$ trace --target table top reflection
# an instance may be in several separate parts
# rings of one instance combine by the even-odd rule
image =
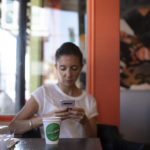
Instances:
[[[19,142],[13,147],[8,150],[102,150],[101,144],[99,139],[97,138],[90,138],[74,139],[70,138],[66,139],[60,139],[58,144],[56,145],[47,145],[45,144],[45,140],[40,138],[19,138]]]

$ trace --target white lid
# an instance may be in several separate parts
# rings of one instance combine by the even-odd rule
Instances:
[[[44,120],[42,121],[50,121],[51,120],[56,121],[60,121],[61,119],[61,117],[46,117],[42,119]]]

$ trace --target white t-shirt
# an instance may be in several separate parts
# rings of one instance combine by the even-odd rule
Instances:
[[[96,101],[91,95],[84,91],[83,91],[81,95],[77,97],[72,97],[66,94],[55,84],[47,84],[49,85],[42,86],[40,87],[32,93],[32,95],[38,103],[39,107],[37,114],[39,116],[41,116],[48,113],[60,108],[60,100],[75,100],[75,107],[82,107],[85,111],[86,115],[89,119],[98,115]],[[81,123],[72,119],[66,119],[61,122],[60,133],[60,138],[82,138],[86,137],[84,129]],[[41,127],[41,134],[43,138],[44,136],[43,127]]]

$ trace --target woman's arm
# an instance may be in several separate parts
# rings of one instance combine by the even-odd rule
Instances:
[[[42,125],[43,125],[42,119],[45,117],[47,117],[56,116],[61,117],[62,120],[69,118],[68,115],[69,114],[67,110],[67,108],[62,108],[46,114],[42,116],[39,116],[33,117],[34,114],[37,113],[38,109],[38,104],[34,98],[35,97],[31,97],[29,100],[22,109],[10,123],[9,126],[9,128],[11,132],[15,132],[15,134],[22,134],[26,132],[41,126]]]
[[[38,111],[38,104],[34,98],[35,97],[31,97],[29,100],[22,109],[15,117],[10,123],[9,126],[9,128],[11,132],[15,132],[15,134],[22,134],[33,129],[42,125],[42,119],[43,118],[39,117],[32,118],[34,114]]]
[[[87,137],[97,137],[97,130],[96,121],[96,117],[94,117],[90,119],[89,120],[86,116],[83,118],[84,119],[80,121],[81,125],[82,123],[84,127],[86,132]]]

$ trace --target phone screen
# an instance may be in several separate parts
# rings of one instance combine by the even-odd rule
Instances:
[[[60,106],[69,107],[71,107],[75,106],[75,100],[61,100],[60,102]]]

